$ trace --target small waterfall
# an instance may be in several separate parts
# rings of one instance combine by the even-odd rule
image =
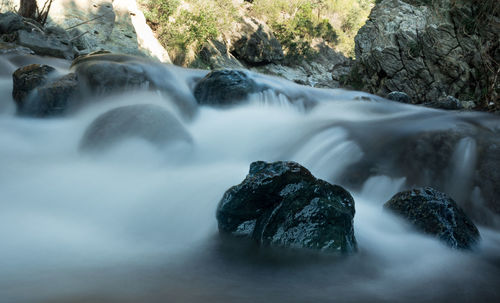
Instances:
[[[482,245],[476,253],[453,252],[438,242],[410,228],[396,217],[383,211],[382,204],[394,194],[407,186],[409,171],[393,169],[362,177],[359,189],[350,189],[356,203],[355,231],[360,251],[356,256],[341,259],[306,255],[291,262],[284,256],[267,256],[265,252],[251,250],[240,252],[225,247],[218,239],[215,209],[224,192],[243,180],[252,161],[296,160],[310,169],[315,176],[336,183],[352,165],[368,163],[367,169],[385,165],[407,150],[405,145],[412,135],[460,126],[470,130],[458,142],[450,158],[447,187],[452,195],[463,198],[476,197],[470,208],[483,211],[494,219],[499,217],[479,203],[482,194],[475,179],[483,137],[497,136],[500,123],[495,116],[476,113],[445,112],[389,102],[375,97],[360,98],[364,93],[307,88],[271,77],[251,73],[255,81],[270,88],[254,94],[237,106],[224,108],[197,106],[191,92],[196,82],[207,72],[150,64],[146,68],[163,93],[121,91],[114,95],[88,97],[81,108],[63,117],[38,119],[16,116],[10,95],[11,75],[0,75],[0,92],[6,96],[0,106],[0,269],[0,302],[67,302],[348,302],[495,302],[500,281],[500,234],[497,229],[481,227]],[[126,139],[107,151],[89,156],[79,149],[82,135],[97,117],[119,106],[153,104],[173,113],[192,140],[186,148],[162,148],[140,138]],[[21,57],[11,62],[21,65],[47,60],[36,57]],[[62,70],[68,70],[67,62],[49,61]],[[417,157],[422,168],[428,163]]]

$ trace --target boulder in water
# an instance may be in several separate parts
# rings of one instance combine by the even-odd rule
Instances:
[[[236,104],[247,98],[249,94],[263,90],[246,72],[238,70],[217,70],[211,72],[197,83],[194,91],[194,95],[198,103],[204,105],[226,106]]]
[[[97,117],[86,130],[80,145],[80,149],[86,151],[98,151],[107,149],[124,140],[132,138],[137,138],[145,140],[158,147],[162,147],[175,142],[184,142],[191,143],[192,139],[190,135],[175,116],[160,106],[151,104],[138,104],[115,108]]]
[[[146,72],[140,64],[135,64],[132,62],[119,62],[105,61],[97,59],[94,61],[91,56],[86,62],[79,62],[75,71],[81,81],[86,84],[91,93],[98,94],[109,94],[115,92],[121,92],[124,90],[131,90],[140,88],[149,89],[152,85],[152,83],[148,77]]]
[[[33,64],[26,66],[17,69],[13,74],[13,90],[12,95],[19,109],[23,109],[24,102],[32,91],[38,87],[48,82],[50,74],[54,72],[56,69],[48,65]]]
[[[474,247],[480,240],[480,234],[473,222],[467,216],[457,205],[455,201],[445,194],[429,187],[401,192],[393,196],[389,201],[384,204],[384,208],[389,210],[401,216],[413,225],[419,230],[427,234],[433,235],[451,247],[458,249],[469,249]]]
[[[281,161],[272,163],[259,161],[251,163],[249,173],[243,182],[227,190],[220,202],[216,214],[220,234],[252,239],[261,245],[268,245],[278,247],[311,249],[337,253],[352,253],[358,250],[353,228],[353,219],[355,212],[354,201],[351,195],[341,187],[316,178],[305,168],[297,163]]]
[[[403,103],[409,104],[411,103],[411,99],[410,98],[406,93],[397,91],[393,91],[387,95],[387,99],[398,102]]]
[[[65,112],[68,107],[70,101],[78,94],[79,90],[77,78],[75,74],[71,73],[61,77],[53,77],[55,70],[52,66],[33,64],[17,69],[13,75],[13,97],[16,102],[18,113],[21,115],[36,117],[59,115]]]

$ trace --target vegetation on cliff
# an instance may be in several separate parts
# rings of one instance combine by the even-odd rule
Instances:
[[[160,0],[156,1],[148,0],[142,0],[146,11],[146,17],[156,30],[160,41],[172,54],[189,51],[195,56],[207,40],[220,38],[231,31],[231,25],[240,21],[243,16],[249,16],[266,22],[271,28],[283,47],[286,57],[309,56],[314,54],[312,46],[315,40],[321,40],[333,48],[349,56],[354,56],[354,37],[359,29],[364,23],[372,7],[375,0],[278,0],[274,1],[256,0],[250,2],[226,0]]]

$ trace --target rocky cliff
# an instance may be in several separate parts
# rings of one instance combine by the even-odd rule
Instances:
[[[427,0],[382,0],[374,7],[365,26],[361,28],[356,38],[356,64],[351,78],[367,91],[384,96],[393,91],[402,91],[410,97],[411,103],[430,103],[449,96],[465,100],[474,100],[480,109],[499,110],[500,85],[498,79],[500,71],[500,23],[498,1],[446,0],[439,1]]]

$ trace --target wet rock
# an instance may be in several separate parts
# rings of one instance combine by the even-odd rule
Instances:
[[[460,249],[471,249],[479,242],[480,238],[479,232],[474,224],[449,196],[430,187],[426,187],[398,193],[384,204],[384,208],[389,210],[403,217],[420,231],[434,236],[453,248]]]
[[[163,147],[171,144],[180,142],[191,143],[192,139],[190,135],[187,131],[175,116],[160,106],[151,104],[140,104],[136,105],[123,106],[113,109],[97,117],[86,130],[79,147],[83,151],[101,151],[109,148],[118,143],[127,139],[136,138],[144,140],[158,147]]]
[[[26,103],[20,114],[25,115],[38,117],[55,116],[60,115],[66,112],[70,106],[70,103],[76,99],[79,93],[79,85],[77,79],[76,74],[70,73],[35,89],[34,93]]]
[[[36,88],[48,82],[50,74],[54,72],[55,68],[47,65],[33,64],[17,69],[13,74],[13,90],[12,95],[17,105],[18,109],[22,109],[25,101],[30,93]]]
[[[462,102],[456,98],[452,96],[445,96],[447,97],[442,97],[440,98],[435,102],[426,103],[425,105],[430,107],[449,110],[454,110],[463,109]]]
[[[251,65],[256,65],[268,63],[275,63],[281,61],[284,57],[283,51],[280,43],[276,38],[269,27],[265,23],[253,18],[243,17],[242,22],[237,24],[233,34],[232,40],[235,41],[232,46],[232,51],[237,58]]]
[[[66,34],[60,31],[49,31],[43,32],[35,30],[29,31],[21,30],[17,32],[16,44],[32,49],[36,54],[41,55],[70,59],[74,58],[76,54],[76,50]]]
[[[249,94],[264,90],[245,72],[238,70],[217,70],[211,72],[197,83],[194,90],[194,95],[198,103],[204,105],[226,106],[236,104],[247,98]]]
[[[108,94],[125,90],[144,89],[149,89],[152,85],[152,84],[145,71],[142,65],[131,62],[115,62],[100,60],[98,55],[93,57],[89,57],[88,61],[79,63],[76,67],[75,72],[80,80],[85,84],[91,93],[96,94]]]
[[[403,103],[409,104],[411,103],[411,99],[410,98],[406,93],[402,92],[401,92],[396,91],[392,92],[387,95],[387,99],[398,102]]]
[[[17,69],[13,75],[13,97],[16,102],[18,114],[26,116],[37,117],[43,117],[63,114],[68,109],[69,103],[75,99],[79,93],[79,85],[76,75],[72,73],[59,77],[58,78],[54,68],[46,65],[33,64]]]
[[[31,50],[31,49],[11,43],[0,42],[0,55],[31,55],[35,53]]]
[[[260,160],[251,164],[249,173],[243,182],[227,190],[219,203],[216,215],[220,234],[253,239],[260,245],[290,248],[301,248],[319,250],[338,253],[354,253],[357,249],[353,226],[353,218],[355,213],[353,197],[341,187],[316,178],[305,168],[294,162],[281,162],[267,163]]]

